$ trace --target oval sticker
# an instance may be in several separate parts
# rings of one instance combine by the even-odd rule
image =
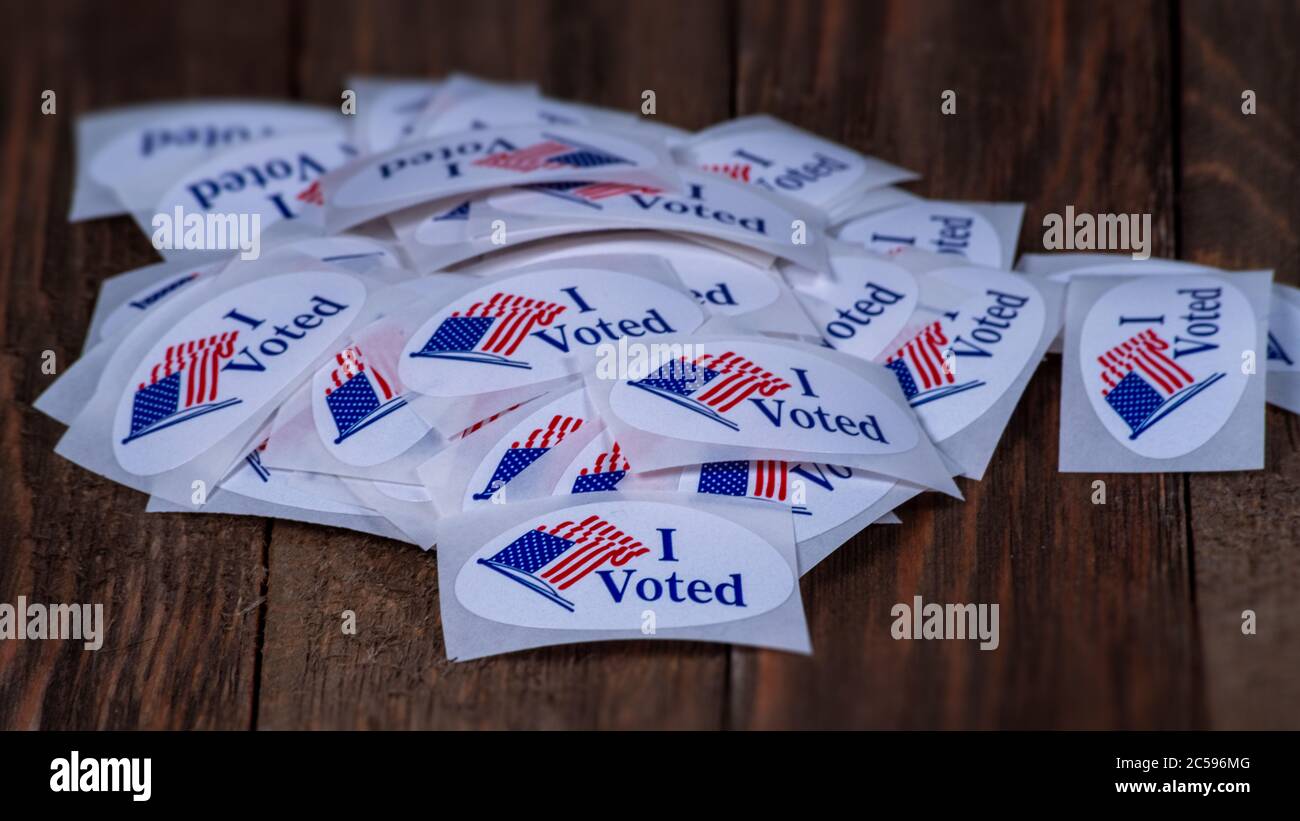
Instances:
[[[953,310],[944,311],[882,360],[898,379],[903,391],[933,442],[940,442],[958,433],[988,411],[1022,373],[1040,342],[1046,318],[1044,299],[1026,278],[1004,272],[971,268],[950,268],[926,274],[930,278],[969,292],[978,283],[978,292]]]
[[[566,630],[640,630],[645,609],[655,610],[657,628],[668,629],[731,622],[760,615],[782,605],[794,591],[794,575],[787,560],[768,541],[734,521],[699,509],[657,502],[622,500],[564,508],[512,527],[482,546],[460,569],[455,581],[455,597],[471,612],[496,622],[527,627]]]
[[[579,430],[587,421],[588,410],[584,390],[573,390],[543,405],[522,418],[502,436],[484,457],[470,479],[461,508],[468,511],[476,502],[499,501],[504,497],[493,499],[506,485],[568,436]]]
[[[388,326],[369,334],[364,342],[350,345],[314,374],[311,399],[314,425],[321,442],[329,454],[348,465],[370,466],[389,461],[412,447],[429,432],[429,427],[409,405],[405,389],[398,377],[397,361],[406,338],[397,326]]]
[[[223,153],[189,171],[160,198],[156,211],[170,216],[175,212],[259,215],[262,229],[277,221],[297,218],[310,198],[309,187],[320,176],[343,165],[356,156],[356,151],[344,141],[342,130],[337,128],[317,133],[289,135],[251,143],[238,149]]]
[[[1086,314],[1080,339],[1080,365],[1086,393],[1098,418],[1114,438],[1130,450],[1147,458],[1173,458],[1192,452],[1210,440],[1228,420],[1243,395],[1249,376],[1241,371],[1242,352],[1255,348],[1255,316],[1247,298],[1226,279],[1210,276],[1148,277],[1119,285],[1104,293]]]
[[[802,303],[831,347],[869,361],[873,360],[902,330],[916,308],[919,290],[913,274],[895,262],[863,254],[831,254],[832,276],[790,270],[790,283],[798,294],[815,298]]]
[[[123,468],[138,475],[152,475],[180,466],[198,456],[257,412],[312,362],[333,347],[363,307],[367,297],[366,286],[352,277],[337,272],[309,271],[274,276],[236,287],[199,306],[159,340],[136,368],[119,402],[114,425],[114,454]]]
[[[807,453],[875,455],[904,452],[916,446],[920,435],[913,416],[864,377],[811,352],[748,338],[711,340],[705,345],[682,345],[682,356],[670,358],[643,378],[617,382],[608,397],[612,411],[622,420],[639,429],[669,437],[714,444],[782,449]]]
[[[535,384],[566,375],[570,358],[580,352],[624,338],[647,338],[692,330],[703,321],[703,313],[690,295],[649,278],[603,269],[555,267],[494,279],[440,310],[408,340],[399,365],[402,382],[421,393],[443,397],[464,396]]]
[[[886,253],[899,248],[917,248],[935,253],[956,255],[978,265],[999,268],[1003,268],[1003,247],[995,228],[987,219],[972,209],[956,203],[938,202],[923,202],[889,209],[851,220],[840,229],[838,238],[859,244],[878,253]]]

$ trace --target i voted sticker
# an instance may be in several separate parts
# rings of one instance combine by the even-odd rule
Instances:
[[[950,268],[931,272],[925,277],[951,286],[956,293],[976,292],[955,306],[927,306],[926,314],[934,316],[882,362],[892,372],[933,442],[945,441],[981,417],[1002,397],[1029,364],[1042,336],[1048,313],[1042,296],[1025,277],[981,268]]]
[[[574,354],[623,339],[649,341],[658,336],[692,330],[703,321],[703,313],[689,294],[649,278],[610,270],[559,266],[491,280],[440,310],[408,340],[399,368],[403,382],[421,393],[443,397],[465,396],[538,383],[565,375]]]
[[[704,171],[748,184],[819,207],[825,207],[843,198],[866,183],[883,185],[909,178],[909,173],[866,158],[842,146],[771,118],[748,118],[707,130],[688,146],[690,159]],[[899,173],[867,173],[870,165],[879,166],[881,172],[890,169]]]
[[[852,467],[818,463],[792,463],[776,460],[735,460],[709,463],[683,469],[678,488],[681,492],[749,498],[787,505],[793,514],[796,541],[802,542],[816,537],[842,524],[881,500],[896,485],[893,481],[877,478]]]
[[[961,204],[944,202],[921,202],[878,212],[849,221],[837,233],[841,240],[860,244],[869,249],[881,253],[888,253],[900,248],[913,248],[961,257],[977,265],[999,268],[1003,266],[1004,250],[996,229],[984,216]]]
[[[699,172],[681,171],[684,187],[679,193],[651,187],[566,181],[529,186],[488,196],[487,204],[503,214],[550,218],[567,216],[586,222],[611,224],[627,228],[641,228],[702,234],[757,249],[814,268],[822,267],[826,244],[819,225],[810,223],[810,218],[782,206],[777,200]]]
[[[1090,309],[1084,321],[1080,339],[1080,363],[1085,391],[1097,416],[1111,435],[1128,449],[1144,457],[1160,459],[1184,456],[1205,444],[1226,424],[1244,393],[1249,376],[1242,369],[1242,353],[1255,348],[1255,315],[1245,295],[1224,277],[1190,276],[1145,278],[1124,283],[1105,292]]]
[[[575,433],[587,423],[588,410],[583,390],[568,392],[554,400],[543,404],[526,415],[510,428],[484,457],[472,475],[463,502],[463,509],[469,510],[475,504],[491,500],[522,472],[539,460],[568,436]]]
[[[565,470],[555,488],[557,494],[576,494],[611,491],[616,490],[630,470],[630,464],[620,444],[609,436],[606,431],[591,440]]]
[[[507,625],[564,630],[641,630],[646,608],[653,609],[658,630],[725,623],[751,618],[779,607],[794,593],[795,577],[787,560],[764,538],[734,521],[697,508],[650,501],[624,501],[583,504],[537,516],[502,532],[470,556],[457,572],[454,588],[458,602],[477,616]]]
[[[98,337],[107,339],[139,322],[143,316],[174,295],[185,290],[201,278],[219,272],[225,263],[213,263],[176,274],[160,282],[153,283],[140,289],[111,311],[103,321]],[[316,256],[321,262],[327,262],[356,271],[361,271],[385,261],[396,264],[395,257],[381,245],[359,237],[340,236],[305,239],[269,250],[268,254],[282,251],[299,252]]]
[[[313,378],[311,399],[313,420],[318,435],[327,452],[344,463],[356,466],[370,466],[386,462],[407,451],[428,433],[429,428],[412,409],[398,376],[398,357],[405,340],[397,328],[391,327],[384,333],[370,335],[364,342],[351,345],[336,353],[333,360],[317,371]]]
[[[215,154],[246,144],[280,135],[314,131],[333,132],[338,129],[338,113],[310,107],[251,103],[163,106],[141,112],[136,123],[118,133],[90,157],[87,167],[90,178],[100,184],[119,192],[128,208],[148,207],[153,200],[138,201],[136,192],[150,187],[152,181],[166,183]]]
[[[644,377],[615,383],[609,396],[610,407],[620,420],[638,429],[663,436],[714,444],[779,449],[795,452],[846,455],[894,454],[907,451],[917,445],[920,434],[910,413],[865,378],[840,365],[797,348],[742,337],[708,342],[703,353],[669,359]]]
[[[356,150],[344,141],[341,129],[336,128],[325,132],[290,135],[256,142],[217,156],[184,174],[160,199],[156,211],[169,215],[178,209],[182,212],[241,214],[259,214],[262,228],[281,220],[297,218],[308,201],[315,196],[310,186],[322,175],[345,164],[356,156]]]
[[[315,271],[280,275],[239,286],[199,306],[159,340],[136,368],[118,405],[113,428],[115,458],[124,469],[138,475],[152,475],[178,467],[195,458],[256,413],[315,360],[332,348],[362,309],[368,292],[358,279],[337,272]]]
[[[812,275],[808,272],[789,271],[789,280],[796,293],[815,298],[804,303],[806,309],[831,347],[866,360],[873,360],[902,330],[916,309],[919,291],[915,276],[909,271],[887,258],[858,254],[831,254],[832,276]]]
[[[585,178],[640,185],[660,185],[671,172],[651,144],[629,137],[587,130],[580,132],[559,128],[518,127],[468,131],[409,143],[359,161],[322,181],[318,203],[327,208],[326,228],[333,232],[415,204],[474,192],[531,183],[571,179],[579,173]]]

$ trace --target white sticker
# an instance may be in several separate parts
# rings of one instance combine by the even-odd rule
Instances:
[[[983,216],[970,208],[956,203],[934,202],[921,202],[875,213],[850,221],[841,228],[836,236],[843,240],[856,243],[880,253],[887,253],[899,248],[912,248],[962,257],[975,264],[996,268],[1003,267],[1003,248],[995,227]]]
[[[645,377],[615,382],[609,397],[610,407],[619,419],[643,431],[697,442],[756,448],[774,447],[794,452],[829,454],[840,456],[902,453],[916,446],[920,435],[912,415],[859,375],[823,358],[806,355],[792,347],[747,337],[702,344],[705,352],[669,360]]]
[[[662,146],[624,134],[617,135],[586,129],[516,127],[463,132],[404,144],[384,153],[366,157],[322,179],[314,200],[325,208],[324,220],[326,231],[333,233],[386,214],[421,203],[473,192],[524,184],[571,179],[577,172],[590,179],[655,187],[675,182],[675,175]]]
[[[575,433],[587,423],[587,406],[584,393],[580,390],[565,393],[553,401],[542,404],[506,431],[474,470],[465,493],[462,509],[468,510],[478,503],[488,502],[520,474],[570,435]]]
[[[152,475],[173,469],[198,456],[258,411],[315,359],[325,353],[347,329],[368,298],[362,282],[338,272],[310,271],[275,276],[239,286],[199,306],[165,335],[139,363],[120,400],[115,417],[113,447],[119,465],[136,475]]]
[[[621,500],[580,505],[536,516],[499,534],[471,555],[456,574],[454,589],[458,602],[479,617],[510,625],[561,630],[636,630],[644,624],[644,611],[653,610],[656,630],[719,624],[752,618],[777,608],[791,596],[796,583],[787,560],[763,538],[734,521],[698,509],[656,502]]]
[[[918,286],[913,274],[901,266],[883,257],[859,252],[854,254],[832,252],[830,259],[832,276],[790,268],[786,269],[787,279],[797,294],[814,298],[803,303],[826,341],[834,348],[866,360],[873,360],[899,333],[912,316],[917,304]]]
[[[692,296],[651,279],[602,268],[549,267],[512,276],[497,278],[460,297],[433,315],[408,341],[399,368],[403,382],[421,393],[442,397],[464,396],[536,384],[567,374],[575,354],[621,340],[650,342],[657,336],[692,330],[704,319]]]
[[[321,176],[348,163],[358,152],[343,140],[342,129],[337,128],[327,132],[291,135],[252,143],[240,149],[224,153],[187,172],[160,199],[156,208],[157,213],[171,215],[178,208],[187,213],[260,214],[262,231],[272,223],[299,217],[303,209],[315,196],[311,185]]]
[[[1039,345],[1047,317],[1042,295],[1023,277],[995,270],[971,267],[943,269],[926,274],[927,279],[950,285],[960,293],[969,293],[978,285],[978,292],[950,311],[944,306],[921,312],[924,324],[881,362],[894,373],[909,403],[916,411],[932,441],[939,443],[958,433],[986,413],[1021,375]]]
[[[1255,347],[1256,319],[1248,299],[1224,277],[1194,276],[1156,277],[1128,282],[1106,291],[1090,309],[1082,326],[1079,358],[1084,388],[1095,413],[1113,437],[1131,451],[1148,458],[1167,459],[1190,453],[1212,439],[1234,412],[1250,377],[1242,371],[1242,353]]]
[[[680,173],[684,186],[677,192],[652,187],[564,181],[514,189],[489,196],[486,204],[503,214],[545,218],[569,217],[583,222],[622,227],[696,233],[747,246],[817,269],[824,267],[827,242],[818,217],[793,210],[772,198],[707,174],[685,170]]]
[[[350,465],[371,466],[386,462],[409,450],[428,433],[428,426],[409,406],[405,390],[398,377],[398,359],[406,340],[399,327],[385,323],[363,340],[338,352],[332,361],[317,371],[313,378],[311,399],[314,424],[321,442],[330,455]]]
[[[817,463],[792,463],[776,460],[737,460],[724,462],[712,462],[683,469],[679,485],[681,492],[739,497],[768,501],[789,506],[793,515],[796,542],[805,542],[842,524],[882,499],[897,484],[850,467]]]
[[[845,201],[864,190],[916,178],[911,172],[862,155],[843,146],[770,117],[753,116],[718,125],[699,134],[685,146],[684,152],[691,162],[707,172],[761,188],[824,209]]]
[[[245,103],[185,104],[142,107],[91,114],[78,122],[79,174],[71,219],[75,220],[151,207],[166,184],[211,156],[240,145],[280,135],[310,131],[333,132],[339,128],[338,112],[313,107],[249,102]],[[120,202],[113,205],[91,188],[101,186],[115,192]]]

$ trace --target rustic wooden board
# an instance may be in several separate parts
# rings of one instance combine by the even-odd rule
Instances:
[[[107,106],[202,95],[287,95],[287,7],[242,2],[195,5],[21,4],[19,24],[0,26],[4,90],[0,160],[4,182],[0,213],[0,300],[4,342],[0,381],[5,470],[0,475],[0,601],[14,603],[20,595],[44,601],[103,603],[109,636],[100,652],[85,652],[77,642],[0,641],[0,727],[67,729],[104,728],[239,728],[248,727],[254,698],[259,598],[268,525],[262,520],[228,517],[143,514],[146,497],[91,474],[52,453],[63,428],[29,407],[52,378],[41,373],[41,351],[53,350],[61,364],[79,355],[101,279],[158,260],[147,239],[126,217],[71,225],[66,220],[73,177],[73,124],[76,113]],[[57,114],[40,115],[41,91],[56,90]],[[249,61],[230,60],[231,41]],[[256,12],[260,26],[245,25]]]
[[[1180,249],[1185,258],[1231,269],[1273,268],[1276,281],[1300,286],[1300,101],[1295,90],[1300,71],[1294,36],[1300,29],[1300,7],[1292,3],[1272,3],[1255,10],[1268,12],[1267,24],[1255,14],[1225,5],[1197,2],[1183,5],[1180,29],[1182,43]],[[1300,728],[1300,608],[1295,604],[1300,585],[1300,418],[1270,407],[1267,416],[1266,471],[1189,476],[1196,606],[1204,659],[1207,705],[1213,725],[1222,728]],[[1242,95],[1248,88],[1256,93],[1257,114],[1243,114]],[[1256,611],[1257,634],[1243,635],[1243,610]]]

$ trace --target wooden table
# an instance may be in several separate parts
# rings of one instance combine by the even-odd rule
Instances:
[[[67,364],[79,353],[100,280],[157,259],[147,239],[125,218],[70,225],[66,219],[73,177],[72,126],[77,113],[132,102],[208,96],[268,96],[337,105],[348,72],[437,76],[456,70],[534,82],[558,97],[633,110],[651,88],[663,121],[694,129],[741,114],[767,112],[923,173],[919,194],[1029,203],[1020,250],[1040,250],[1045,212],[1151,212],[1157,253],[1233,268],[1276,268],[1279,281],[1300,283],[1300,9],[1295,2],[829,2],[329,2],[43,3],[9,4],[0,21],[0,316],[4,342],[0,354],[0,601],[104,602],[110,631],[104,649],[87,653],[75,642],[0,641],[0,727],[21,728],[1300,728],[1300,419],[1269,408],[1267,470],[1225,475],[1063,475],[1057,472],[1059,359],[1040,366],[982,483],[965,483],[966,503],[929,493],[900,510],[905,524],[862,533],[802,581],[814,657],[692,643],[629,643],[555,648],[454,665],[444,660],[434,554],[328,527],[227,516],[143,514],[145,497],[83,471],[52,453],[62,428],[29,406],[51,378],[41,372],[43,350]],[[892,641],[890,607],[919,594],[929,601],[1000,603],[1001,649],[983,653],[971,642]],[[42,90],[57,92],[57,114],[40,114]],[[957,91],[957,114],[940,114],[943,90]],[[341,611],[356,611],[358,634],[341,632]],[[1258,114],[1241,113],[1243,90],[1257,93]],[[1244,609],[1257,613],[1258,634],[1242,635]],[[1107,482],[1107,504],[1091,504],[1096,479]]]

